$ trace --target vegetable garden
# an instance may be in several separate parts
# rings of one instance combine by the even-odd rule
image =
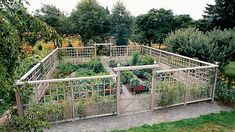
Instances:
[[[104,46],[109,45],[109,54],[100,52],[96,45],[89,47],[74,47],[58,48],[53,51],[24,75],[15,83],[18,87],[16,94],[17,108],[19,114],[33,118],[41,117],[51,122],[60,122],[69,121],[100,116],[126,114],[136,112],[148,111],[161,108],[208,100],[214,100],[214,94],[216,86],[217,69],[217,65],[194,59],[153,48],[140,45],[118,46],[114,46],[110,44],[99,44]]]

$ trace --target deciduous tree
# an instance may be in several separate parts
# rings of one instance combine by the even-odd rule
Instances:
[[[83,42],[87,43],[88,41],[92,39],[93,40],[96,42],[102,42],[109,31],[109,27],[110,27],[109,23],[107,22],[108,14],[104,7],[103,7],[95,0],[83,0],[77,5],[76,9],[72,12],[71,16],[72,18],[75,22],[75,26],[78,30],[79,35],[80,34],[83,41]]]

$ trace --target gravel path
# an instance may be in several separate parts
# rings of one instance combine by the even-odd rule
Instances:
[[[212,113],[216,113],[222,111],[231,110],[228,108],[222,107],[216,104],[217,103],[208,102],[204,102],[192,104],[189,104],[185,106],[180,106],[162,109],[161,110],[157,110],[153,112],[148,112],[136,114],[128,115],[114,116],[102,117],[98,118],[88,119],[77,121],[58,124],[52,125],[51,129],[50,130],[46,130],[44,131],[59,132],[91,132],[96,131],[94,132],[110,131],[116,129],[127,129],[131,127],[140,126],[146,124],[153,124],[162,122],[180,120],[180,119],[198,117],[198,116],[207,114]]]

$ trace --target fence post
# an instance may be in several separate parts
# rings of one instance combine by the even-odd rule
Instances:
[[[117,73],[117,77],[116,81],[117,85],[117,91],[116,89],[117,93],[116,99],[117,103],[117,115],[120,115],[120,99],[121,85],[120,75],[121,77],[120,72],[120,70],[118,69]],[[119,62],[117,66],[120,67],[120,66]]]
[[[112,57],[112,44],[110,44],[110,57]]]
[[[97,55],[97,53],[96,44],[95,46],[94,44],[95,52],[95,59]]]
[[[72,111],[72,118],[74,122],[75,119],[75,109],[74,96],[73,83],[73,81],[70,82],[71,92],[71,97]]]
[[[126,53],[127,51],[126,56],[130,55],[128,54],[129,52],[129,48],[130,47],[126,46],[127,49]]]
[[[212,100],[214,103],[215,92],[217,80],[218,72],[218,67],[216,67],[215,70],[215,75],[213,87],[212,96]],[[215,62],[216,65],[219,65],[219,62]]]
[[[19,116],[23,116],[23,108],[20,95],[20,86],[17,86],[15,93],[16,101],[17,108],[17,112]]]
[[[189,79],[189,69],[187,72],[185,84],[184,95],[184,105],[186,105],[186,101],[188,101],[186,99],[188,86],[189,81],[188,77]]]
[[[78,50],[80,49],[76,48],[75,47],[76,53],[76,58],[78,59],[79,58],[79,54]]]
[[[158,62],[160,65],[161,57],[161,50],[159,54]]]
[[[154,68],[152,70],[152,75],[151,88],[151,102],[150,107],[152,112],[154,109],[154,102],[155,98],[154,100],[155,96],[155,93],[156,83],[155,79],[156,71],[158,69]],[[156,61],[154,61],[154,65],[156,65]]]

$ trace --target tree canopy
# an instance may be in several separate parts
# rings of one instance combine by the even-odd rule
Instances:
[[[75,23],[75,28],[77,28],[78,32],[81,36],[82,39],[84,43],[86,43],[90,40],[94,40],[96,42],[102,42],[109,31],[109,23],[107,22],[108,14],[104,7],[103,7],[95,0],[83,0],[77,5],[76,9],[72,12],[71,16]]]
[[[218,27],[222,29],[229,28],[233,28],[235,25],[235,1],[233,0],[215,0],[215,5],[212,5],[208,4],[205,11],[204,20],[204,22],[207,26],[209,28],[205,30],[210,30],[215,27]]]
[[[0,86],[1,84],[0,95],[1,99],[11,101],[11,98],[14,98],[13,88],[13,84],[16,78],[16,69],[21,59],[22,52],[21,51],[22,44],[26,42],[34,46],[37,40],[43,39],[47,41],[51,40],[60,39],[60,38],[56,31],[43,22],[38,19],[27,13],[26,9],[24,6],[24,1],[18,0],[5,0],[0,2],[0,8],[1,6],[0,15],[0,52],[0,66],[1,70],[0,77]]]
[[[70,22],[69,17],[66,17],[63,12],[62,12],[57,8],[53,5],[46,5],[44,4],[40,10],[36,10],[36,14],[34,16],[38,17],[38,18],[46,23],[50,26],[54,28],[58,33],[63,34],[71,34],[71,31],[73,27],[73,23]]]
[[[166,35],[173,29],[173,25],[174,17],[173,12],[170,10],[166,10],[162,8],[160,9],[153,9],[151,10],[146,14],[138,16],[136,20],[136,33],[138,37],[137,40],[138,41],[142,43],[145,43],[149,45],[152,43],[162,43]]]
[[[132,28],[133,20],[131,16],[129,10],[128,12],[125,6],[122,2],[118,1],[114,6],[112,10],[111,19],[110,17],[111,27],[111,32],[115,39],[117,45],[126,45],[128,42],[128,40],[132,32]]]

